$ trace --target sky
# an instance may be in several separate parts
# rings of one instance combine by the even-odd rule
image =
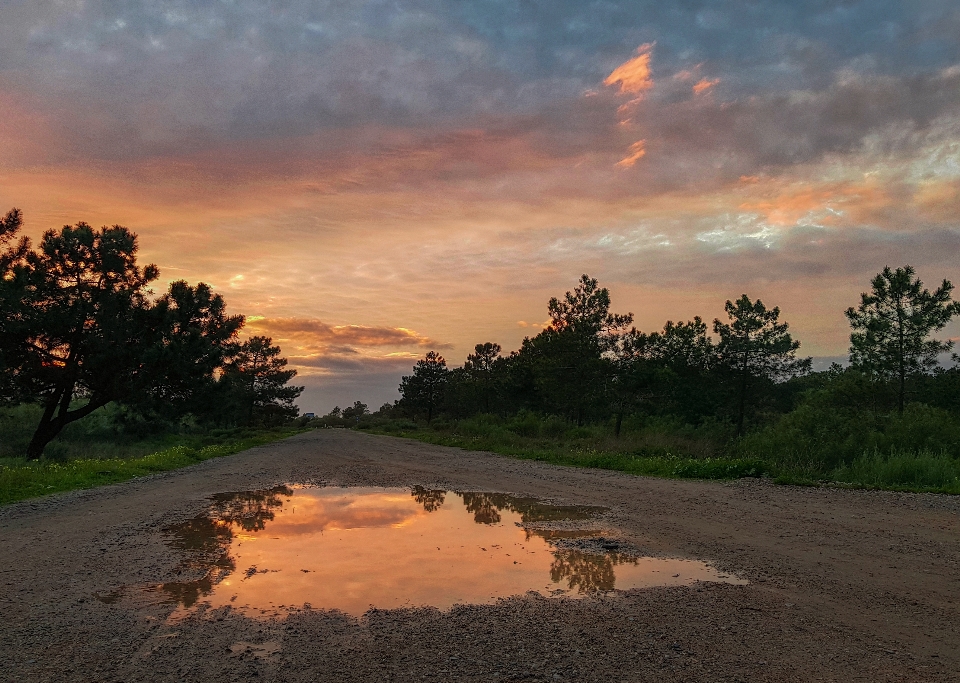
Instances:
[[[360,400],[374,408],[398,398],[397,382],[427,350],[439,350],[454,367],[480,342],[495,341],[509,352],[544,326],[547,300],[573,288],[583,272],[610,289],[615,312],[632,312],[643,331],[659,329],[666,320],[722,317],[724,301],[745,294],[779,307],[806,356],[845,355],[850,333],[844,314],[883,266],[913,265],[928,287],[960,276],[960,5],[955,0],[702,2],[619,0],[135,1],[0,0],[0,210],[21,207],[29,235],[76,222],[125,225],[139,235],[140,259],[160,266],[162,281],[209,282],[247,322],[244,334],[269,334],[299,372],[302,410],[322,412]],[[955,323],[943,335],[960,336]]]

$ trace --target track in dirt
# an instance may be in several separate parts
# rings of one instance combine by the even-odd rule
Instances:
[[[960,680],[960,499],[945,496],[780,487],[756,479],[727,483],[656,480],[611,472],[567,468],[341,430],[319,430],[228,457],[128,483],[15,504],[0,509],[0,680],[23,681],[380,681],[555,681],[655,681]],[[176,624],[167,619],[175,608],[126,594],[111,602],[96,600],[120,587],[176,581],[183,557],[165,543],[161,530],[201,513],[215,493],[268,488],[283,483],[498,491],[576,505],[598,505],[612,508],[605,520],[621,539],[653,555],[702,559],[751,580],[748,586],[711,584],[617,592],[576,601],[525,595],[488,605],[369,612],[360,619],[318,609],[295,609],[283,620],[250,619],[227,607],[195,611]]]

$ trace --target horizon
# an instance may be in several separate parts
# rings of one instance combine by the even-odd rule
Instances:
[[[402,1],[317,6],[313,3],[206,5],[199,3],[26,3],[0,9],[0,209],[21,208],[30,237],[67,223],[122,224],[140,236],[140,261],[160,266],[159,291],[171,280],[207,281],[225,297],[230,312],[247,315],[245,333],[270,335],[299,373],[301,410],[322,414],[360,399],[373,410],[397,397],[399,379],[430,349],[458,366],[478,342],[497,341],[507,353],[543,327],[548,299],[572,289],[583,272],[611,291],[613,312],[633,312],[637,328],[652,332],[670,320],[725,318],[722,303],[745,293],[780,309],[804,356],[836,360],[848,352],[849,327],[843,313],[884,266],[913,265],[928,288],[960,279],[960,11],[950,2],[766,3],[758,5],[613,2],[600,5],[570,2],[505,7],[496,2]],[[956,320],[939,336],[960,337]]]

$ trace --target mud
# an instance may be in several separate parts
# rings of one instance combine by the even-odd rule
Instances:
[[[339,430],[322,430],[186,469],[89,491],[65,494],[0,508],[0,680],[21,681],[556,681],[810,681],[960,681],[960,499],[944,496],[783,487],[755,479],[727,483],[656,480],[610,472],[565,468]],[[697,558],[749,581],[748,585],[709,583],[597,593],[580,599],[527,594],[482,605],[372,610],[360,617],[301,604],[278,615],[248,615],[230,606],[198,606],[180,619],[170,619],[182,606],[127,587],[193,581],[191,558],[204,553],[202,534],[170,545],[168,531],[204,514],[217,494],[268,489],[284,484],[393,487],[496,492],[562,505],[606,508],[604,534],[586,538],[569,537],[548,519],[541,521],[560,548],[662,558]]]

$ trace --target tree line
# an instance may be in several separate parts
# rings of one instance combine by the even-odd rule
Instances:
[[[39,458],[45,448],[66,426],[113,402],[131,413],[152,420],[179,420],[188,416],[202,423],[222,425],[264,425],[280,423],[298,414],[294,401],[304,388],[287,384],[296,374],[269,337],[256,336],[240,341],[244,316],[228,314],[223,297],[203,283],[172,282],[164,293],[156,295],[150,287],[160,276],[156,265],[137,265],[138,237],[122,225],[95,229],[84,222],[45,232],[36,247],[22,233],[23,215],[13,208],[0,221],[0,405],[39,403],[43,413],[26,452],[27,458]]]
[[[715,319],[710,327],[700,316],[683,322],[667,321],[662,329],[646,333],[633,326],[633,315],[612,313],[609,291],[584,274],[573,290],[548,301],[549,324],[538,335],[524,339],[519,349],[504,355],[499,343],[478,343],[461,367],[449,368],[440,353],[429,351],[400,382],[401,399],[380,412],[432,421],[438,417],[455,420],[483,413],[514,415],[522,411],[558,416],[576,424],[609,421],[618,437],[625,415],[665,416],[693,426],[710,420],[725,425],[734,438],[795,408],[803,395],[827,387],[875,418],[904,411],[911,399],[960,408],[958,370],[940,367],[938,357],[952,348],[952,342],[930,338],[960,312],[960,304],[951,300],[952,284],[945,279],[933,292],[924,287],[911,266],[881,271],[846,316],[851,326],[850,365],[845,368],[835,364],[825,372],[812,372],[811,359],[798,356],[800,341],[794,338],[779,309],[745,295],[725,303],[726,319]]]

